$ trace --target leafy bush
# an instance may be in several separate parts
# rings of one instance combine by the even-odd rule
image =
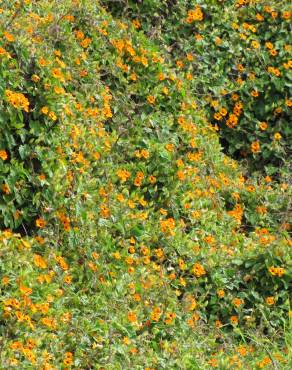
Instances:
[[[274,183],[270,177],[249,177],[236,162],[222,153],[218,135],[208,118],[209,111],[194,92],[194,85],[179,66],[174,66],[170,54],[137,28],[139,24],[115,18],[96,2],[76,1],[4,2],[0,34],[2,46],[1,61],[3,108],[0,115],[5,125],[1,139],[0,165],[3,184],[9,187],[10,194],[2,194],[0,246],[0,310],[1,364],[3,368],[41,369],[92,368],[126,369],[175,368],[195,369],[244,367],[261,368],[268,366],[289,367],[291,357],[289,329],[291,313],[289,290],[292,277],[288,209],[290,189],[285,177]],[[12,217],[18,208],[21,212],[19,221]]]
[[[61,118],[56,115],[63,100],[52,94],[53,89],[58,87],[58,80],[54,80],[55,86],[51,86],[46,73],[42,69],[43,59],[32,54],[23,38],[13,35],[7,31],[1,33],[1,64],[0,68],[1,78],[1,111],[0,146],[1,150],[0,173],[0,180],[2,189],[0,197],[1,201],[1,212],[3,217],[0,221],[0,227],[4,226],[30,233],[34,226],[34,220],[45,204],[52,206],[56,196],[64,197],[64,190],[58,179],[58,168],[59,164],[56,155],[56,148],[62,146],[64,136],[59,128]]]
[[[181,1],[164,1],[158,13],[155,1],[129,2],[104,2],[118,15],[132,18],[134,24],[141,27],[153,40],[163,44],[171,54],[174,62],[187,79],[191,80],[193,94],[200,100],[200,104],[206,108],[208,118],[221,134],[221,141],[227,153],[238,159],[245,159],[252,171],[262,171],[270,176],[278,173],[281,166],[285,165],[290,152],[291,129],[289,123],[292,102],[290,94],[291,76],[291,46],[289,42],[291,10],[287,2],[270,1],[268,4],[255,1],[214,1],[189,2]]]

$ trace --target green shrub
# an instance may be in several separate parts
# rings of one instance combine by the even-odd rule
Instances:
[[[291,113],[290,81],[291,77],[291,46],[289,42],[291,12],[288,3],[273,1],[267,4],[251,1],[207,1],[202,1],[186,3],[185,1],[162,1],[160,12],[156,11],[156,2],[110,2],[104,1],[115,13],[123,17],[128,16],[134,23],[138,20],[143,30],[155,41],[163,44],[181,72],[192,81],[192,91],[201,105],[205,107],[209,119],[219,130],[222,145],[227,153],[237,159],[244,159],[249,165],[250,170],[263,172],[269,175],[277,175],[281,166],[286,167],[289,154],[289,139],[291,135],[289,120]]]
[[[136,28],[139,24],[115,18],[95,1],[70,1],[45,1],[20,3],[4,2],[0,35],[5,52],[1,54],[3,81],[1,116],[5,125],[1,139],[1,175],[4,182],[16,175],[24,180],[20,188],[7,181],[12,194],[2,194],[0,245],[0,360],[3,368],[44,369],[148,369],[197,369],[242,367],[261,368],[274,365],[284,369],[291,361],[289,330],[290,326],[291,245],[288,206],[291,192],[287,180],[246,176],[246,170],[222,152],[218,134],[208,118],[209,110],[194,92],[194,84],[178,65],[174,66],[169,53]],[[18,208],[24,217],[17,223],[8,216]],[[30,235],[23,235],[20,222]],[[150,12],[152,2],[144,3]],[[11,145],[5,136],[15,140]],[[22,150],[17,140],[23,140]]]
[[[64,196],[64,190],[58,188],[57,171],[58,164],[56,154],[56,148],[62,144],[64,138],[60,129],[61,118],[56,115],[60,109],[61,101],[52,96],[45,86],[49,86],[48,77],[44,74],[36,56],[32,56],[30,51],[21,37],[16,41],[14,36],[6,31],[2,33],[1,46],[2,51],[0,71],[1,77],[1,113],[0,144],[1,152],[0,173],[1,191],[0,195],[1,215],[0,226],[19,230],[23,233],[31,233],[34,228],[34,221],[40,210],[48,204],[53,205],[54,198],[59,195]]]

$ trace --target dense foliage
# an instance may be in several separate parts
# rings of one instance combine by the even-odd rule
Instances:
[[[0,361],[2,369],[132,369],[291,368],[291,290],[292,278],[289,203],[291,192],[287,170],[278,171],[279,159],[285,163],[288,143],[288,113],[286,77],[280,76],[279,98],[275,99],[274,80],[269,80],[265,71],[257,70],[256,55],[241,49],[244,41],[237,43],[237,27],[230,31],[228,21],[235,13],[247,21],[261,5],[218,2],[150,1],[128,3],[102,2],[84,0],[46,1],[5,1],[1,2],[0,41],[0,187]],[[265,119],[275,124],[269,135],[280,132],[281,139],[273,139],[273,148],[265,157],[269,169],[265,175],[253,174],[222,152],[222,140],[228,141],[229,148],[251,140],[246,125],[249,114],[255,120]],[[243,104],[241,119],[235,129],[223,126],[219,136],[212,117],[218,109],[231,110],[231,102]],[[239,96],[236,101],[230,94],[236,83],[230,76],[233,64],[239,63],[243,53],[245,67],[258,76],[257,84],[252,86],[250,80],[231,93]],[[289,24],[283,15],[289,8],[284,4],[279,7],[274,30],[280,44],[272,40],[278,49],[285,45]],[[263,143],[251,164],[255,169],[269,137],[256,133]],[[197,27],[207,44],[190,43],[193,27]],[[248,93],[251,88],[263,92],[256,104]],[[283,109],[273,122],[274,100]],[[225,44],[234,43],[236,59],[230,55]],[[223,46],[211,43],[215,35],[222,39]],[[264,105],[265,117],[259,116],[260,105]],[[271,173],[278,170],[277,182],[272,180]],[[173,43],[179,33],[184,43]],[[278,56],[286,63],[286,53]],[[162,12],[157,20],[155,9]]]
[[[115,2],[103,1],[119,17],[132,19],[138,29],[143,29],[153,41],[164,47],[171,56],[177,67],[191,83],[193,95],[200,97],[199,104],[204,107],[209,121],[221,132],[221,142],[228,153],[238,159],[244,159],[252,170],[262,171],[268,175],[277,174],[282,166],[286,166],[286,161],[291,152],[291,76],[292,65],[290,40],[291,28],[291,5],[289,1],[224,0],[196,1],[175,0],[156,1],[152,0],[136,2],[131,0]]]

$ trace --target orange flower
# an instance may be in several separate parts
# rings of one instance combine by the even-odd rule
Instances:
[[[166,314],[166,319],[164,320],[165,324],[171,324],[176,317],[176,314],[171,312]]]
[[[61,95],[65,93],[65,91],[63,87],[54,86],[56,87],[54,87],[54,91],[57,95]]]
[[[34,255],[34,264],[38,267],[42,268],[43,269],[47,268],[47,266],[46,262],[41,255],[35,254]]]
[[[209,235],[205,237],[204,240],[207,244],[211,244],[215,243],[215,238],[211,235]]]
[[[164,254],[163,250],[161,248],[157,248],[156,250],[155,248],[155,253],[158,258],[163,258]]]
[[[265,178],[265,182],[269,183],[272,182],[272,178],[270,176],[266,176]]]
[[[195,263],[193,267],[193,272],[196,277],[200,277],[206,274],[206,272],[203,266],[199,263]]]
[[[274,135],[274,139],[278,141],[282,138],[281,134],[278,132],[277,131]]]
[[[149,151],[145,149],[142,149],[141,152],[141,157],[145,158],[143,159],[148,159],[150,154],[149,155]]]
[[[34,76],[33,74],[31,78],[32,80],[32,81],[37,83],[40,79],[40,77],[38,75],[34,74]]]
[[[134,73],[133,72],[130,76],[130,79],[133,81],[137,81],[137,75]]]
[[[136,292],[133,296],[134,301],[138,302],[141,301],[141,295],[137,293]]]
[[[262,131],[265,131],[268,127],[268,126],[267,122],[260,122],[259,127]]]
[[[216,358],[211,358],[208,362],[208,364],[212,367],[218,367],[218,362]]]
[[[156,177],[152,175],[150,175],[149,177],[149,181],[152,185],[153,184],[156,182]]]
[[[251,45],[254,49],[258,49],[260,47],[260,43],[257,41],[253,40],[251,43]]]
[[[137,317],[135,312],[131,311],[130,311],[127,316],[128,316],[129,323],[130,322],[132,323],[137,322]]]
[[[274,49],[272,50],[269,51],[269,52],[271,56],[275,56],[279,53]]]
[[[256,141],[252,143],[251,146],[251,151],[254,153],[259,153],[260,151],[260,143],[257,141]]]
[[[259,92],[257,90],[253,90],[251,93],[251,96],[256,97],[260,96],[259,95]]]
[[[151,95],[150,94],[147,98],[147,100],[149,103],[150,104],[154,104],[155,102],[155,97]]]
[[[177,170],[177,176],[179,180],[183,181],[185,179],[185,175],[183,171],[179,170],[178,172]]]
[[[132,342],[131,341],[128,337],[124,337],[123,339],[123,343],[126,345],[128,345]]]
[[[252,193],[253,192],[255,191],[255,187],[252,185],[250,185],[246,187],[246,189],[247,191]]]
[[[1,188],[4,194],[5,193],[6,195],[10,194],[10,190],[8,185],[7,184],[3,184]]]
[[[273,115],[278,115],[279,114],[283,112],[281,111],[283,111],[281,107],[279,107],[275,109],[273,113],[275,114]]]
[[[79,44],[84,48],[88,48],[88,47],[90,44],[92,40],[90,38],[86,38]]]
[[[62,79],[63,77],[63,75],[60,69],[58,68],[53,68],[51,72],[53,77],[58,79]]]
[[[153,321],[158,322],[161,315],[161,309],[158,307],[154,307],[151,313],[150,318]]]
[[[165,145],[165,148],[168,150],[166,151],[173,152],[174,150],[174,144],[173,143],[169,143]]]
[[[238,317],[236,316],[231,316],[230,319],[231,324],[233,325],[237,325],[238,323]]]
[[[271,297],[267,297],[265,300],[268,305],[273,305],[275,302],[275,300],[273,296],[269,296]]]
[[[244,303],[242,299],[238,298],[236,298],[232,300],[233,305],[237,307],[239,307]]]
[[[116,174],[117,174],[117,175],[122,182],[123,182],[127,181],[130,177],[131,175],[129,171],[123,169],[119,169]]]
[[[3,161],[8,159],[8,155],[6,151],[7,150],[0,150],[0,157]]]
[[[168,219],[160,221],[161,231],[164,233],[169,233],[170,235],[174,235],[174,231],[173,231],[175,227],[175,220],[172,218],[168,218]]]
[[[8,42],[13,42],[15,39],[13,35],[8,32],[4,32],[4,36]]]
[[[5,57],[11,58],[10,54],[4,49],[5,48],[0,47],[0,56],[7,56]]]
[[[268,72],[273,74],[277,77],[279,77],[281,74],[280,70],[277,68],[271,67],[271,66],[267,68]]]
[[[223,107],[219,110],[219,114],[224,117],[226,116],[228,112],[226,108]]]
[[[131,348],[129,352],[134,355],[134,354],[138,353],[138,349],[136,347],[132,347],[134,348]]]
[[[36,223],[36,226],[40,228],[44,228],[45,224],[46,226],[46,221],[44,219],[40,218],[38,218],[35,223]]]
[[[243,65],[241,64],[237,64],[237,69],[239,72],[243,72],[245,69]]]
[[[283,277],[281,276],[285,274],[285,270],[284,268],[271,266],[269,269],[268,269],[270,273],[274,276]]]
[[[271,359],[269,357],[265,357],[263,360],[258,362],[257,364],[259,368],[263,368],[272,363]]]
[[[100,212],[102,217],[104,218],[108,218],[110,215],[110,211],[108,207],[104,205],[101,205],[100,208]]]
[[[43,67],[47,65],[47,61],[43,58],[40,58],[38,61],[39,65]]]
[[[9,278],[10,277],[4,276],[1,281],[2,281],[2,283],[4,286],[10,283],[8,282],[10,281]]]
[[[200,7],[198,5],[195,9],[188,11],[188,14],[186,20],[187,23],[191,23],[195,21],[202,21],[204,16],[202,11]]]
[[[219,298],[223,298],[225,295],[225,294],[224,290],[220,289],[218,289],[217,292],[217,294]]]
[[[189,61],[193,61],[194,58],[192,54],[190,53],[189,52],[186,56],[187,60]]]
[[[10,90],[5,90],[5,94],[7,98],[7,100],[13,107],[22,109],[27,112],[29,111],[29,102],[27,98],[21,93],[14,92]]]
[[[44,238],[40,236],[36,236],[35,239],[37,243],[41,244],[41,245],[45,243],[45,239]]]
[[[264,19],[264,17],[259,13],[256,14],[256,19],[259,21],[263,21]]]
[[[241,345],[237,347],[237,351],[241,356],[245,357],[247,355],[248,351],[248,350],[245,346]]]
[[[134,19],[132,22],[132,23],[134,27],[134,28],[138,29],[141,28],[141,24],[139,20],[138,19]]]
[[[20,285],[19,289],[22,294],[27,295],[31,295],[33,291],[32,290],[32,289],[27,287],[23,285]]]
[[[282,14],[282,18],[286,20],[289,20],[291,16],[291,12],[287,11],[284,11]]]
[[[214,115],[214,119],[218,120],[218,121],[222,119],[223,118],[219,112],[216,112]]]
[[[70,275],[66,275],[64,278],[64,282],[67,284],[70,284],[72,280],[72,277]]]
[[[259,206],[257,207],[256,208],[256,212],[263,215],[267,213],[267,208],[264,206]]]
[[[50,113],[49,111],[49,115],[48,115],[50,119],[52,119],[54,121],[58,120],[57,119],[57,117],[55,113],[51,111]]]
[[[70,366],[72,364],[73,360],[71,357],[66,356],[63,361],[63,364],[67,366]]]
[[[182,270],[184,270],[186,267],[186,265],[183,259],[179,259],[178,264],[179,264],[179,268]]]
[[[43,174],[41,174],[37,177],[39,177],[39,180],[44,181],[46,178],[45,174],[41,173]]]

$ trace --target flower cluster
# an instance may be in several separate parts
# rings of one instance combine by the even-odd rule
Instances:
[[[278,367],[288,365],[289,358],[283,337],[291,314],[289,303],[291,228],[286,209],[289,197],[289,179],[280,176],[273,182],[273,173],[256,177],[224,153],[220,141],[217,131],[237,132],[248,118],[247,133],[252,124],[256,134],[249,135],[245,150],[256,157],[265,150],[264,135],[272,135],[273,146],[280,146],[286,135],[281,126],[273,126],[277,119],[284,120],[292,99],[285,95],[285,103],[271,105],[271,116],[261,106],[265,92],[257,78],[271,66],[280,70],[281,76],[270,75],[276,86],[289,68],[286,51],[275,39],[262,41],[257,30],[268,21],[282,28],[289,16],[281,10],[276,14],[251,1],[206,2],[190,11],[185,1],[163,3],[152,0],[121,8],[122,1],[110,5],[108,10],[89,0],[43,1],[37,2],[24,1],[0,10],[9,29],[0,31],[0,73],[5,85],[0,130],[0,235],[1,265],[0,279],[1,301],[0,320],[6,328],[1,335],[2,367],[23,369],[128,368],[149,370],[161,368],[254,368],[268,366],[266,351],[269,335],[272,340],[270,356]],[[158,33],[152,18],[158,5],[169,15]],[[245,49],[244,59],[237,49],[227,61],[231,33]],[[264,50],[268,63],[259,71],[251,61]],[[250,112],[256,107],[264,111],[254,119]],[[177,35],[182,35],[176,48],[174,41]],[[284,52],[285,66],[279,62]]]
[[[198,6],[193,10],[189,10],[187,15],[186,22],[188,23],[192,23],[198,21],[202,21],[204,17],[204,15],[200,7]]]
[[[9,104],[18,109],[21,109],[28,113],[29,110],[29,102],[27,98],[21,93],[14,92],[10,90],[7,89],[5,92],[6,97]]]

